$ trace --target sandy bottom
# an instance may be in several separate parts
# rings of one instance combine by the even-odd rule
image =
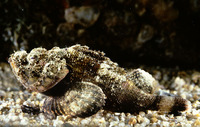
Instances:
[[[141,112],[138,114],[122,113],[116,112],[112,112],[101,110],[96,114],[92,116],[85,118],[75,118],[69,119],[65,116],[57,116],[57,118],[53,120],[48,119],[41,113],[37,115],[28,114],[21,111],[21,105],[25,104],[28,105],[33,106],[37,105],[41,106],[43,102],[45,96],[39,93],[33,92],[29,92],[23,89],[13,76],[9,67],[7,64],[0,64],[0,122],[0,126],[19,126],[23,125],[38,126],[75,126],[99,126],[103,127],[112,126],[122,126],[120,127],[128,126],[126,127],[133,126],[137,127],[148,126],[155,127],[166,126],[164,127],[173,126],[185,127],[196,126],[200,126],[200,104],[199,100],[200,96],[200,72],[193,70],[180,71],[180,68],[171,68],[149,67],[140,67],[151,73],[160,83],[162,89],[164,89],[163,91],[170,93],[175,94],[189,100],[191,102],[192,108],[190,111],[182,113],[180,116],[175,116],[172,114],[161,114],[157,111],[153,111]]]

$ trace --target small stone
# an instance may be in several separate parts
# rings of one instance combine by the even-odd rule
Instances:
[[[162,120],[161,125],[165,126],[163,127],[168,127],[169,126],[169,122],[163,121]]]
[[[174,127],[175,126],[175,122],[171,122],[170,121],[169,126]]]
[[[117,115],[115,116],[120,116],[118,115],[122,114],[117,112],[113,114]]]
[[[200,120],[198,119],[196,119],[193,125],[194,126],[200,126]]]
[[[159,120],[155,117],[152,117],[151,120],[152,123],[155,123]]]
[[[198,114],[197,112],[196,117],[199,118],[200,116],[199,112]]]
[[[143,112],[139,112],[139,115],[143,117],[144,115],[145,117],[145,112],[141,111]]]
[[[53,120],[53,126],[60,126],[65,122],[63,120],[59,120],[62,118],[59,117],[58,119],[58,116],[56,120]]]
[[[29,124],[29,120],[25,117],[21,120],[21,125],[28,125]]]
[[[0,91],[0,98],[1,98],[5,97],[6,93],[5,91],[1,90]]]
[[[111,127],[116,126],[118,126],[118,121],[111,121],[109,126]]]
[[[138,123],[142,123],[144,120],[144,118],[142,116],[138,115],[137,119]]]
[[[17,114],[21,113],[21,109],[17,108],[19,109],[16,109],[16,113],[19,113]]]
[[[136,118],[130,118],[130,121],[129,119],[128,124],[132,126],[136,124],[137,122]]]
[[[22,101],[19,97],[16,101],[16,104],[22,104]]]
[[[117,125],[120,127],[124,127],[125,125],[125,123],[124,122],[121,122]]]
[[[121,113],[120,119],[121,121],[125,121],[125,119],[126,115],[123,113]]]
[[[89,123],[90,122],[86,119],[84,119],[81,121],[81,125],[85,125]]]
[[[65,119],[61,116],[57,116],[57,120],[65,121],[63,120]]]

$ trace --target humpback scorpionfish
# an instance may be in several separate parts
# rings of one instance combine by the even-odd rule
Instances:
[[[90,116],[96,113],[102,108],[106,110],[121,112],[138,113],[139,111],[156,110],[166,113],[179,113],[188,110],[191,106],[189,101],[180,97],[176,96],[159,95],[155,93],[158,87],[158,82],[147,72],[141,69],[135,69],[131,71],[127,71],[123,68],[119,67],[117,63],[111,61],[103,52],[91,50],[86,46],[76,45],[64,48],[55,47],[50,50],[46,50],[45,48],[34,48],[29,54],[25,51],[17,51],[10,56],[9,61],[13,72],[17,78],[26,89],[33,91],[39,92],[47,96],[44,101],[44,103],[40,110],[49,118],[52,119],[59,115],[65,115],[70,118],[73,117],[85,117]]]

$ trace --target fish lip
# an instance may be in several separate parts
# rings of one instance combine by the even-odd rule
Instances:
[[[53,79],[51,83],[47,85],[49,87],[45,87],[41,85],[42,86],[36,87],[33,85],[32,86],[32,90],[37,91],[35,92],[40,92],[41,93],[46,91],[50,89],[56,85],[62,80],[66,77],[69,72],[68,68],[67,70],[66,68],[63,72],[64,76],[63,74],[62,77],[57,77],[54,79]]]
[[[20,71],[19,65],[14,61],[16,60],[13,60],[12,56],[8,59],[8,63],[10,64],[12,71],[20,83],[28,90],[38,92],[44,92],[50,89],[60,82],[60,81],[64,79],[69,72],[68,68],[63,69],[60,73],[61,75],[58,76],[52,79],[49,78],[50,82],[51,80],[50,84],[46,85],[45,84],[45,78],[48,78],[46,77],[41,77],[37,79],[34,83],[30,84],[29,85],[29,81],[23,74],[19,75],[16,73]],[[41,83],[43,84],[45,85],[41,85]]]

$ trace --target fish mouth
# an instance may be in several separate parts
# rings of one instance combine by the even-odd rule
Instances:
[[[69,72],[69,71],[66,65],[66,61],[62,58],[58,57],[56,61],[54,61],[50,59],[46,58],[48,57],[48,51],[44,52],[45,53],[41,55],[44,57],[38,57],[38,59],[37,61],[33,61],[31,57],[30,59],[29,56],[31,56],[31,53],[29,53],[29,54],[24,51],[18,51],[11,55],[7,62],[9,62],[13,72],[16,77],[21,84],[27,89],[33,91],[40,92],[44,92],[52,88],[53,87],[63,79]]]

